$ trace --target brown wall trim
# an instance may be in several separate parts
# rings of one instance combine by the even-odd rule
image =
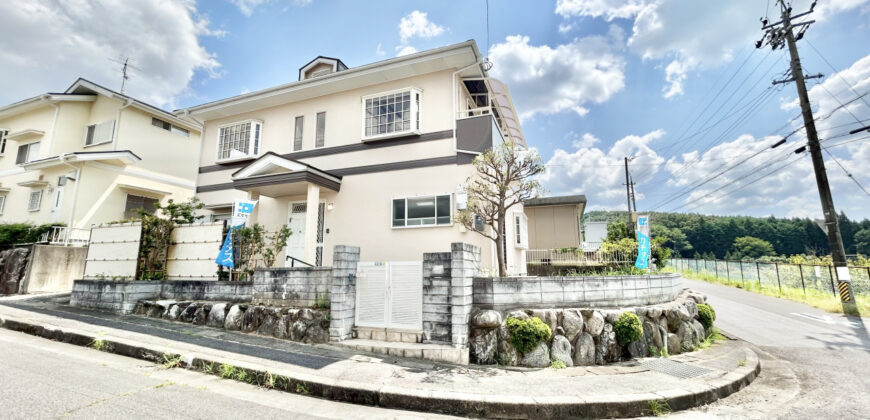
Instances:
[[[446,139],[451,138],[453,134],[453,130],[445,130],[434,132],[393,138],[376,141],[362,142],[338,146],[307,150],[282,154],[279,156],[289,159],[300,159],[366,150],[387,147],[398,146],[422,142]],[[247,166],[254,159],[223,164],[218,164],[200,167],[199,173],[215,172],[220,171]]]
[[[327,173],[337,176],[341,176],[365,174],[390,171],[448,165],[459,165],[470,164],[474,156],[462,153],[456,155],[433,158],[354,167],[331,170]],[[291,175],[298,177],[306,175],[318,178],[305,180],[337,191],[340,184],[336,185],[333,181],[308,173],[291,173],[289,174],[279,174],[266,177],[255,178],[258,183],[253,185],[246,181],[197,186],[196,193],[234,189],[238,187],[270,185],[304,180],[292,177]],[[333,183],[330,185],[323,184],[318,181]]]

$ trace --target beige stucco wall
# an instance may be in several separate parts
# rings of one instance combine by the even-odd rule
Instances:
[[[581,242],[579,219],[581,214],[577,204],[567,205],[541,206],[527,207],[523,210],[528,218],[529,244],[529,249],[541,249],[579,247]]]
[[[125,102],[98,94],[93,102],[59,102],[54,106],[47,104],[35,109],[0,120],[0,128],[14,132],[27,129],[40,130],[46,132],[39,138],[22,142],[40,141],[39,159],[58,156],[64,153],[113,151],[113,142],[84,147],[87,125],[116,119],[120,110],[121,120],[115,126],[117,141],[116,150],[130,150],[143,160],[126,166],[100,162],[83,162],[26,171],[15,163],[19,142],[8,140],[5,156],[0,157],[0,188],[7,188],[5,205],[0,218],[0,223],[20,222],[43,223],[56,222],[68,224],[74,207],[72,226],[81,228],[123,218],[127,193],[183,202],[194,195],[197,168],[196,161],[199,150],[199,132],[191,130],[189,137],[180,136],[151,125],[151,114],[132,107],[119,110]],[[41,180],[49,185],[36,187],[44,191],[39,211],[28,211],[27,206],[30,193],[35,188],[19,186],[19,182]],[[82,171],[77,181],[69,180],[64,187],[59,210],[53,218],[51,212],[58,189],[58,177],[68,174],[73,178],[77,168]],[[119,185],[130,185],[139,189],[122,189]],[[140,189],[156,191],[166,194],[157,194]],[[167,116],[154,115],[167,121]]]

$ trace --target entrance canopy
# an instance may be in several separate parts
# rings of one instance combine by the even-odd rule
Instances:
[[[293,195],[305,195],[310,183],[333,191],[340,191],[341,177],[329,173],[293,159],[288,159],[274,153],[268,152],[242,169],[232,174],[233,188],[254,193],[265,196],[274,197]]]

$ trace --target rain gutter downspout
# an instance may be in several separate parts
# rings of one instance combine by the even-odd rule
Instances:
[[[77,195],[79,186],[81,182],[81,168],[74,166],[66,161],[67,156],[73,155],[70,153],[62,153],[59,157],[60,163],[75,169],[76,173],[75,178],[75,185],[73,189],[73,198],[67,225],[67,229],[72,229],[73,228],[72,224],[77,201]],[[67,244],[73,231],[69,230],[64,240],[64,245]]]
[[[112,148],[113,151],[117,150],[117,146],[118,134],[120,129],[120,125],[121,111],[134,103],[134,100],[131,98],[127,98],[126,103],[117,110],[116,115],[115,126],[113,131]]]

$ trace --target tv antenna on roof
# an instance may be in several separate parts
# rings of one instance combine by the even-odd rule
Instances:
[[[141,69],[137,67],[130,63],[131,59],[128,57],[121,57],[117,58],[110,58],[109,60],[113,62],[122,66],[120,70],[122,74],[122,81],[120,91],[121,95],[125,94],[125,84],[129,77],[131,70],[141,71]]]

